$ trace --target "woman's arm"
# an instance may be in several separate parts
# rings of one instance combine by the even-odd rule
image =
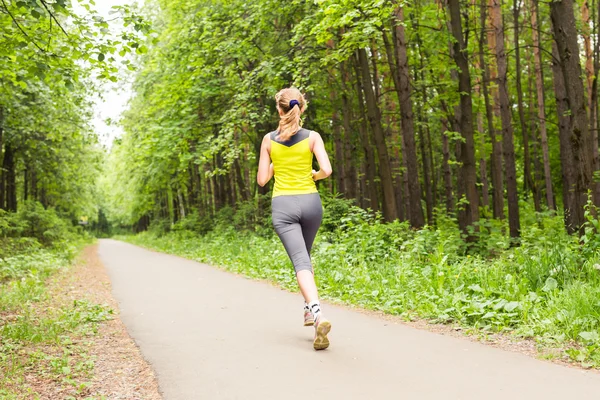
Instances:
[[[270,139],[268,134],[264,136],[261,146],[260,155],[258,166],[257,182],[261,187],[265,186],[270,180],[274,174],[273,165],[270,161]]]
[[[331,175],[332,171],[332,167],[327,153],[325,149],[324,143],[321,137],[318,133],[313,131],[312,136],[314,137],[312,150],[319,164],[320,170],[317,172],[313,170],[313,178],[315,181],[326,178]]]

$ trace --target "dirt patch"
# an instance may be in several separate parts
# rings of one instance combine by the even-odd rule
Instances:
[[[71,301],[84,299],[95,304],[107,304],[113,311],[113,318],[100,324],[97,335],[81,340],[89,342],[87,352],[94,361],[93,378],[87,392],[113,400],[123,399],[134,400],[132,399],[157,400],[162,398],[158,390],[158,385],[153,371],[150,366],[143,358],[139,349],[127,332],[119,317],[118,304],[112,296],[110,281],[97,253],[97,244],[85,249],[75,267],[67,274],[63,274],[50,285],[50,290]]]

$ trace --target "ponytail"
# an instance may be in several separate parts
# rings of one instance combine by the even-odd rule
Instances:
[[[285,141],[289,140],[294,135],[297,133],[301,126],[301,115],[306,104],[304,97],[297,88],[288,88],[280,91],[275,97],[277,102],[278,107],[283,113],[281,116],[279,124],[278,133],[280,140]]]
[[[291,110],[286,113],[281,117],[279,125],[278,133],[279,137],[282,141],[286,141],[290,139],[300,128],[301,120],[300,118],[301,114],[299,106],[293,106]]]

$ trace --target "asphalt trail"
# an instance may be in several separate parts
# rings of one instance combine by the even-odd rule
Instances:
[[[324,312],[332,322],[331,348],[318,352],[312,349],[313,328],[302,327],[302,298],[264,283],[252,281],[197,262],[145,250],[129,244],[112,240],[100,240],[99,254],[110,276],[114,295],[120,305],[121,317],[129,332],[157,373],[161,390],[166,400],[213,400],[338,399],[475,400],[600,399],[600,374],[561,366],[461,339],[419,330],[324,303]]]

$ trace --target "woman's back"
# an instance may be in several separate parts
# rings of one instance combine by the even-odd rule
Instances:
[[[270,157],[273,163],[275,182],[273,193],[273,197],[284,195],[294,195],[316,193],[318,192],[313,179],[312,170],[312,165],[313,155],[310,144],[310,131],[306,129],[302,128],[287,141],[278,140],[278,131],[271,132],[269,136],[271,140],[271,146]]]

